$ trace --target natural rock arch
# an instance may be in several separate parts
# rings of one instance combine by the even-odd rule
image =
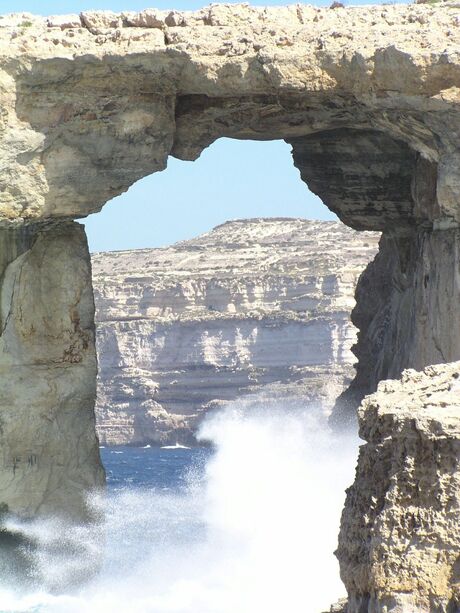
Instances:
[[[104,482],[93,426],[96,366],[89,257],[83,230],[70,220],[95,212],[141,177],[166,167],[168,155],[193,160],[218,137],[288,140],[302,178],[344,222],[358,229],[383,230],[380,253],[359,282],[354,319],[360,329],[357,377],[346,399],[359,399],[383,378],[398,375],[403,368],[460,358],[459,274],[460,221],[459,192],[460,75],[458,10],[454,4],[321,9],[302,5],[280,8],[215,5],[197,12],[92,13],[47,19],[28,16],[9,16],[0,21],[0,77],[1,125],[0,218],[2,241],[0,252],[1,313],[0,360],[1,449],[0,486],[2,507],[25,516],[48,513],[84,516],[86,491]]]

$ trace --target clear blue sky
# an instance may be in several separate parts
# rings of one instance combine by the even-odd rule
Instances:
[[[271,216],[302,217],[314,219],[335,219],[334,215],[305,187],[292,163],[289,146],[282,141],[262,142],[221,139],[208,148],[196,162],[183,162],[170,158],[167,170],[147,177],[132,186],[128,192],[106,204],[101,212],[84,219],[91,251],[114,250],[162,246],[198,235],[229,219],[248,217]],[[162,9],[171,8],[193,10],[210,3],[205,0],[157,0],[149,1],[117,0],[0,0],[0,13],[27,12],[44,15],[68,13],[91,9],[120,10],[141,10],[149,6]],[[296,3],[268,0],[252,0],[251,4],[276,6]],[[371,4],[363,0],[341,1],[348,5]],[[331,0],[320,0],[310,3],[326,7],[331,4]]]
[[[41,1],[35,0],[0,0],[0,13],[19,12],[25,11],[43,15],[70,13],[77,13],[83,10],[100,9],[117,11],[128,10],[142,10],[148,7],[153,7],[161,9],[168,9],[172,8],[186,10],[195,10],[212,3],[205,0],[134,0],[45,0]],[[279,0],[251,0],[250,4],[257,6],[279,6],[296,3],[296,1],[286,2]],[[346,5],[380,4],[380,2],[365,0],[341,0]],[[307,3],[319,6],[329,6],[333,0],[318,0]],[[224,4],[229,2],[212,0],[216,4]]]
[[[320,219],[335,219],[321,201],[309,191],[293,165],[289,146],[282,141],[257,142],[220,139],[203,152],[199,159],[194,162],[183,162],[170,157],[167,170],[156,173],[134,184],[127,193],[116,198],[106,205],[100,213],[90,216],[85,220],[91,251],[161,246],[198,235],[225,221],[236,218],[281,216]]]

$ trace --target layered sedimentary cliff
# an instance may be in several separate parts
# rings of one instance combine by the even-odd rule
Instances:
[[[457,612],[460,608],[460,361],[452,364],[429,367],[422,372],[405,371],[400,381],[386,381],[379,384],[377,392],[366,399],[359,411],[361,437],[367,442],[360,450],[355,483],[348,491],[342,522],[337,555],[340,561],[341,575],[349,594],[347,613],[376,612],[383,611],[409,613]]]
[[[352,377],[354,358],[350,350],[357,337],[349,318],[358,276],[376,253],[379,233],[356,232],[339,223],[286,219],[254,219],[229,222],[202,236],[166,248],[96,254],[92,255],[98,343],[99,381],[97,411],[99,437],[103,444],[142,443],[194,443],[193,433],[206,411],[222,402],[250,393],[263,392],[274,401],[281,396],[285,402],[322,404],[327,410]]]

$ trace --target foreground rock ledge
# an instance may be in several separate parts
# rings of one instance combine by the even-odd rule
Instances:
[[[343,514],[337,554],[340,562],[341,575],[349,594],[347,613],[379,613],[383,611],[397,613],[453,613],[460,610],[460,362],[445,365],[429,367],[422,372],[407,370],[400,381],[385,381],[380,384],[376,393],[366,398],[359,411],[361,437],[367,441],[360,452],[354,485],[349,489]]]

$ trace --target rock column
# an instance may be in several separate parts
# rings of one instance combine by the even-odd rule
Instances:
[[[360,278],[356,292],[356,306],[352,314],[352,321],[359,328],[358,342],[354,349],[358,360],[356,379],[342,397],[356,407],[365,394],[375,391],[379,381],[399,377],[405,367],[421,369],[428,365],[450,362],[460,359],[460,313],[458,306],[460,299],[460,229],[456,227],[435,228],[416,228],[411,232],[401,233],[387,232],[382,236],[379,253]]]
[[[360,450],[355,483],[349,488],[343,513],[337,554],[340,562],[341,574],[349,595],[347,613],[455,613],[460,607],[460,362],[429,367],[423,372],[405,371],[401,381],[386,381],[379,384],[377,392],[366,399],[359,411],[360,434],[367,442]]]
[[[0,275],[1,303],[0,324],[0,509],[24,517],[61,515],[74,521],[88,517],[87,494],[104,483],[104,473],[100,460],[95,428],[94,410],[97,366],[94,338],[94,305],[92,292],[90,259],[83,227],[73,221],[47,226],[22,226],[18,228],[1,230]]]

